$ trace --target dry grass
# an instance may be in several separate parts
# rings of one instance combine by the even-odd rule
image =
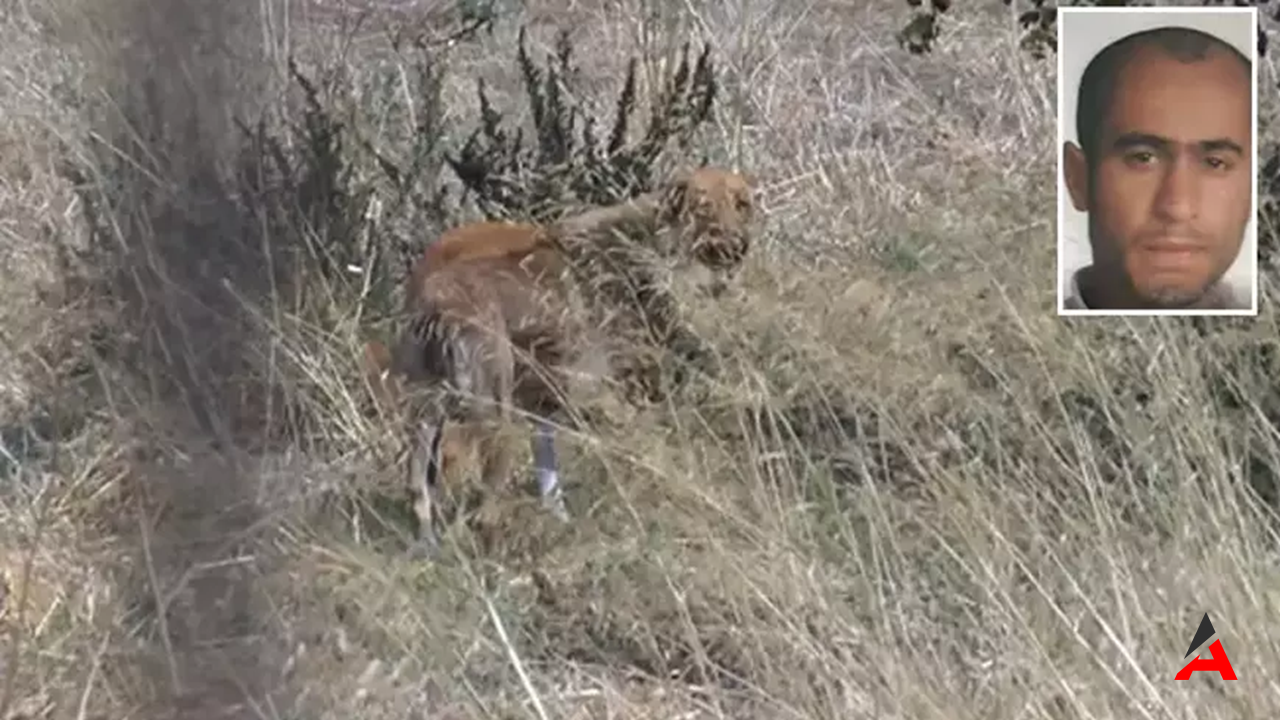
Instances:
[[[717,306],[690,307],[690,316],[724,356],[724,373],[613,424],[565,436],[568,502],[578,521],[568,529],[547,525],[531,500],[512,499],[512,535],[495,556],[476,557],[461,526],[444,561],[428,566],[400,555],[401,533],[386,434],[366,412],[356,367],[360,339],[383,331],[377,289],[317,274],[315,263],[244,241],[334,237],[332,226],[308,235],[211,186],[202,169],[228,165],[242,139],[228,112],[277,107],[288,88],[286,50],[335,83],[330,107],[384,152],[405,158],[414,139],[404,120],[428,107],[408,91],[414,64],[366,28],[318,32],[334,15],[266,1],[240,19],[177,0],[88,11],[69,0],[31,0],[0,13],[0,391],[0,718],[267,717],[384,718],[1266,718],[1280,711],[1280,577],[1275,516],[1250,488],[1274,495],[1278,463],[1275,321],[1269,301],[1257,322],[1067,321],[1054,317],[1054,65],[1026,57],[1002,5],[957,8],[934,55],[911,57],[892,44],[907,9],[901,2],[565,2],[502,15],[492,35],[454,45],[439,69],[444,144],[475,118],[474,78],[486,77],[495,103],[519,112],[519,89],[509,57],[520,21],[544,49],[557,27],[573,27],[585,88],[608,101],[630,53],[642,55],[648,79],[691,31],[713,40],[722,70],[722,106],[698,146],[717,163],[738,163],[760,179],[761,232],[740,287]],[[68,157],[90,170],[89,185],[115,199],[106,254],[128,272],[77,284],[51,252],[86,237],[82,200],[57,168]],[[396,205],[393,192],[371,181],[356,210],[380,207],[379,225],[357,222],[347,245],[365,253],[377,235],[422,243],[448,217]],[[1210,612],[1240,679],[1172,681],[1203,612]],[[104,142],[127,152],[141,170],[110,163]],[[444,4],[429,8],[436,30],[456,21]],[[296,102],[272,121],[304,117]]]

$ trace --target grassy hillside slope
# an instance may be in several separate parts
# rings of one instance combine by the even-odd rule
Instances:
[[[912,56],[893,42],[910,11],[903,2],[571,0],[537,3],[371,3],[359,18],[338,1],[199,4],[186,0],[30,0],[0,9],[0,718],[1044,718],[1263,718],[1280,716],[1280,557],[1274,511],[1280,414],[1272,279],[1257,321],[1078,320],[1055,317],[1055,63],[1019,51],[1019,29],[1001,2],[953,7],[934,53]],[[477,78],[510,122],[529,122],[514,51],[521,25],[539,63],[568,28],[579,68],[573,90],[609,118],[629,57],[638,57],[642,105],[685,40],[710,40],[719,71],[720,104],[690,154],[751,171],[758,183],[759,236],[739,284],[715,305],[687,293],[689,317],[721,354],[723,370],[644,410],[608,404],[587,429],[563,435],[572,527],[554,527],[527,497],[512,493],[510,535],[494,555],[478,557],[464,528],[441,564],[407,559],[393,437],[368,409],[356,362],[362,340],[386,334],[398,261],[449,224],[478,217],[442,160],[478,121]],[[1240,680],[1172,680],[1203,613],[1209,612]],[[1266,61],[1261,115],[1274,141],[1275,68]],[[473,36],[460,9],[494,6],[495,24]],[[315,88],[314,104],[287,64],[291,56]],[[397,187],[378,155],[410,179]]]

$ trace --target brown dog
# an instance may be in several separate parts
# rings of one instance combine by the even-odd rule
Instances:
[[[560,490],[550,416],[566,409],[566,395],[576,375],[596,378],[616,370],[609,349],[610,335],[641,331],[661,346],[688,344],[690,334],[678,322],[674,298],[659,284],[655,258],[682,254],[711,269],[721,287],[745,260],[754,208],[747,180],[739,174],[715,168],[703,168],[676,177],[659,190],[617,205],[593,209],[546,226],[488,222],[466,225],[443,234],[422,256],[411,273],[405,304],[409,323],[392,352],[372,342],[365,358],[378,370],[378,388],[392,375],[405,384],[394,392],[425,389],[426,407],[415,406],[410,475],[418,494],[419,547],[431,554],[437,546],[433,517],[443,456],[450,453],[445,424],[498,425],[482,432],[482,482],[486,488],[508,476],[512,459],[499,431],[517,410],[534,416],[533,450],[540,497],[557,518],[568,520]]]

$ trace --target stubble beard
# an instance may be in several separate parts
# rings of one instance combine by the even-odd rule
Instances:
[[[1133,280],[1121,254],[1116,251],[1117,243],[1099,225],[1094,215],[1090,213],[1088,222],[1091,248],[1093,253],[1095,270],[1105,269],[1104,272],[1095,272],[1097,279],[1104,283],[1123,288],[1123,294],[1127,296],[1125,304],[1152,309],[1183,309],[1191,307],[1202,301],[1224,273],[1225,269],[1210,278],[1198,288],[1172,287],[1159,286],[1144,290],[1139,288]],[[1098,259],[1104,261],[1100,266]],[[1104,242],[1097,242],[1100,237]]]

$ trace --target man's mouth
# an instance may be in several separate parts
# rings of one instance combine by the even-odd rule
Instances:
[[[1140,244],[1141,249],[1148,258],[1147,262],[1155,269],[1182,269],[1187,266],[1197,264],[1205,255],[1207,248],[1201,243],[1176,239],[1161,238]]]
[[[1166,254],[1196,254],[1205,252],[1208,248],[1200,241],[1187,238],[1172,236],[1161,236],[1141,243],[1141,248],[1148,252]]]
[[[1204,247],[1198,244],[1174,241],[1155,241],[1144,244],[1143,248],[1156,252],[1198,252],[1203,251]]]

